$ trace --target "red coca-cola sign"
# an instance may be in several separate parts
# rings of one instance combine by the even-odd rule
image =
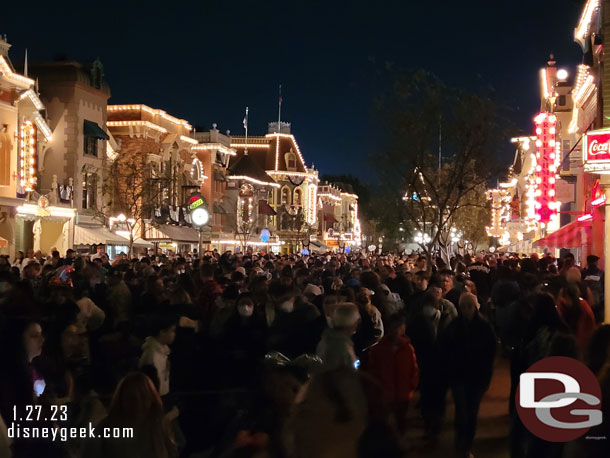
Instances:
[[[597,162],[602,162],[610,161],[610,131],[604,131],[606,132],[594,133],[596,132],[590,133],[585,136],[584,149],[584,160],[586,163]]]

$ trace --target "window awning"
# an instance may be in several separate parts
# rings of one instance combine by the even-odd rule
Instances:
[[[85,137],[91,137],[104,140],[109,140],[110,137],[108,135],[97,123],[87,120],[84,120],[84,128],[83,132]]]
[[[138,237],[134,239],[133,243],[133,247],[136,248],[151,248],[154,246],[153,243],[147,241],[139,237]]]
[[[87,245],[87,246],[100,244],[107,245],[128,245],[129,241],[125,238],[111,232],[105,226],[90,226],[80,225],[76,224],[74,232],[74,246],[83,245]]]
[[[592,234],[592,223],[591,219],[586,221],[575,221],[564,226],[549,235],[534,242],[534,246],[544,248],[573,248],[580,247],[590,239]]]
[[[258,203],[258,208],[259,214],[265,215],[268,216],[273,216],[277,215],[277,212],[270,206],[266,200],[259,200]]]
[[[311,241],[310,244],[310,251],[322,252],[326,252],[331,250],[329,246],[318,240],[316,241]]]
[[[214,180],[224,182],[228,181],[227,180],[227,179],[223,173],[219,170],[218,169],[214,169]]]
[[[198,243],[199,239],[199,235],[197,231],[191,227],[185,226],[163,225],[157,226],[157,230],[166,236],[166,238],[149,238],[149,240],[162,241],[169,239],[175,242],[192,243]]]
[[[326,213],[324,215],[324,220],[325,222],[336,223],[338,222],[334,216],[334,215]]]
[[[533,244],[533,240],[523,240],[515,244],[499,247],[497,251],[504,253],[510,253],[525,254],[529,255],[537,251]]]
[[[219,214],[227,214],[227,211],[218,203],[214,203],[213,207],[214,211],[214,213]]]

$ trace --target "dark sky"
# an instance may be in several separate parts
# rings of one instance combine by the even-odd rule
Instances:
[[[313,162],[322,173],[354,173],[366,179],[370,169],[368,157],[378,143],[378,128],[372,116],[371,101],[376,92],[375,70],[388,61],[410,68],[423,67],[439,75],[445,81],[474,88],[491,86],[513,114],[514,122],[529,135],[538,103],[538,71],[553,51],[560,67],[569,68],[571,76],[582,55],[572,36],[583,5],[577,0],[565,0],[373,1],[330,1],[242,2],[200,0],[165,2],[78,2],[74,4],[49,2],[34,4],[26,14],[20,2],[6,2],[0,22],[0,33],[6,33],[13,46],[10,58],[20,63],[26,46],[31,60],[50,60],[59,53],[84,62],[100,57],[113,94],[110,103],[144,103],[190,121],[194,125],[210,126],[216,121],[220,130],[241,134],[244,106],[250,106],[250,134],[265,134],[267,121],[277,120],[278,84],[283,86],[283,120],[289,121],[307,162]]]

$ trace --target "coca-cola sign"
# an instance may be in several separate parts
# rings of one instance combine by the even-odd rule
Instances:
[[[585,136],[584,153],[584,161],[585,163],[610,161],[610,131],[603,132],[591,132]]]

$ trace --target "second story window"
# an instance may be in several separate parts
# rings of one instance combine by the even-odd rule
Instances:
[[[108,140],[109,138],[108,134],[96,123],[91,121],[85,120],[83,125],[84,145],[84,154],[90,156],[98,157],[98,140]]]
[[[94,173],[88,172],[83,173],[82,192],[82,209],[91,209],[96,207],[97,185],[97,175]]]
[[[90,137],[86,136],[85,138],[85,142],[84,153],[87,155],[93,156],[97,157],[98,155],[98,139],[93,137]]]

